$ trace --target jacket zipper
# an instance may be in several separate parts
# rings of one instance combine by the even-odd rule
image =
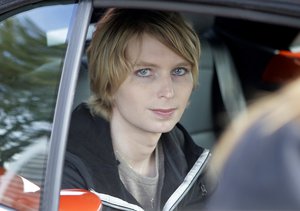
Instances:
[[[188,173],[185,178],[183,182],[175,191],[169,198],[163,208],[163,211],[169,211],[174,210],[188,192],[202,172],[205,167],[210,156],[210,151],[207,149],[205,149],[197,160],[192,168]],[[202,195],[207,193],[205,186],[203,184],[201,185]],[[205,190],[204,192],[202,191]]]

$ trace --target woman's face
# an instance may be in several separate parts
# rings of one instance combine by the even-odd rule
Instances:
[[[191,72],[191,64],[183,58],[175,53],[156,39],[144,33],[141,42],[136,39],[131,39],[127,47],[126,56],[133,65],[132,71],[121,85],[114,96],[114,103],[112,115],[119,123],[123,124],[132,129],[153,133],[162,133],[170,131],[180,119],[186,107],[193,88],[193,80]]]

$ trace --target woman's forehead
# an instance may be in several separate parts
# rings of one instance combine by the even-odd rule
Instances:
[[[146,33],[145,33],[138,37],[136,36],[130,39],[126,48],[126,58],[136,65],[154,65],[159,61],[165,59],[177,61],[175,62],[187,65],[191,65],[183,56],[179,55],[174,51],[163,43],[156,37],[150,34]]]

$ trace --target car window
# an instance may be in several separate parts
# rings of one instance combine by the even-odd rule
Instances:
[[[67,35],[74,7],[74,4],[61,4],[57,5],[43,6],[21,12],[5,19],[0,22],[0,107],[0,174],[1,178],[0,189],[0,201],[3,206],[18,208],[16,201],[20,198],[24,199],[23,193],[32,193],[28,200],[33,204],[28,206],[38,206],[40,194],[34,194],[40,191],[43,185],[43,181],[48,148],[48,141],[50,137],[58,87],[65,54],[67,46]]]

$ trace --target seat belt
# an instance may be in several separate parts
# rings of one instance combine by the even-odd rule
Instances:
[[[208,38],[210,45],[212,49],[212,53],[217,77],[219,84],[221,96],[226,110],[231,120],[235,118],[238,114],[246,110],[246,102],[244,96],[238,76],[234,65],[232,59],[231,55],[227,47],[220,38],[219,38],[214,34]]]

